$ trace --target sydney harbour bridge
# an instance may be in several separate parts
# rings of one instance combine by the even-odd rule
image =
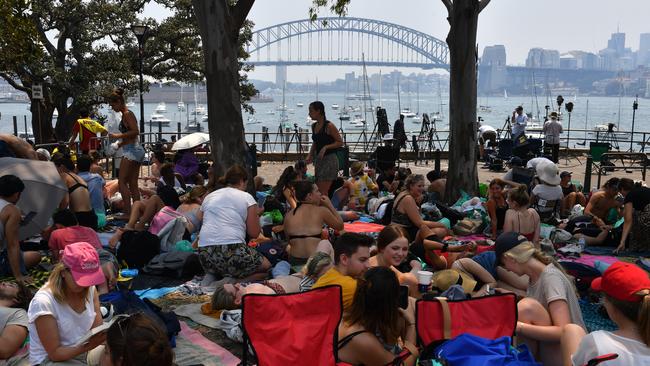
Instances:
[[[379,20],[350,17],[324,17],[313,21],[309,19],[292,21],[255,30],[247,50],[251,57],[246,61],[256,66],[298,66],[307,65],[358,66],[364,63],[368,66],[405,67],[424,69],[449,69],[449,47],[444,41],[420,31],[397,24]],[[529,85],[532,73],[548,81],[559,80],[572,84],[580,88],[590,88],[594,81],[614,76],[613,72],[598,70],[552,69],[531,69],[526,67],[512,66],[497,68],[479,66],[479,91],[481,87],[480,79],[487,80],[500,77],[509,85]]]

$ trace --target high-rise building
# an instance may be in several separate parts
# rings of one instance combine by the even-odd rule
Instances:
[[[639,49],[637,55],[637,65],[642,66],[646,66],[650,67],[650,33],[641,33],[640,38]]]
[[[287,66],[285,65],[277,65],[276,68],[276,78],[275,85],[276,83],[276,88],[282,88],[285,84],[287,80]]]
[[[618,33],[613,33],[612,32],[611,37],[608,41],[608,47],[606,48],[613,50],[620,56],[622,56],[625,51],[625,33],[616,32]]]
[[[528,56],[526,62],[526,67],[533,68],[560,68],[560,56],[559,51],[555,50],[550,50],[539,48],[533,48],[529,50]]]

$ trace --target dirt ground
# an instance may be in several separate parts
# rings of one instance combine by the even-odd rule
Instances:
[[[569,159],[561,158],[558,165],[560,171],[568,171],[572,172],[572,180],[582,183],[584,182],[586,167],[586,155],[579,157],[572,157]],[[274,185],[284,169],[294,162],[271,162],[261,161],[261,167],[258,167],[258,175],[264,177],[266,184]],[[642,180],[642,175],[640,170],[616,170],[601,177],[601,186],[608,179],[612,177],[627,177],[636,180]],[[428,164],[416,164],[412,161],[401,162],[400,166],[408,167],[415,173],[424,175],[429,171],[434,169],[434,163],[430,160]],[[506,171],[500,172],[493,172],[483,167],[483,163],[479,162],[479,183],[488,183],[495,178],[502,177]],[[597,174],[592,174],[591,179],[591,188],[596,187],[598,178]],[[441,169],[448,170],[448,160],[441,160]],[[314,174],[313,165],[308,165],[309,173]],[[620,165],[619,161],[616,165]],[[646,183],[648,178],[646,175]]]

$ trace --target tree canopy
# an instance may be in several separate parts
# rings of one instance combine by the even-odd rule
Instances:
[[[157,80],[173,80],[181,82],[195,82],[203,80],[204,62],[201,42],[191,0],[158,0],[157,2],[171,11],[172,15],[160,21],[141,17],[148,0],[104,0],[90,1],[76,0],[57,2],[46,0],[0,0],[0,55],[0,76],[17,89],[26,93],[31,98],[32,84],[42,84],[45,98],[40,104],[32,102],[33,125],[37,131],[35,120],[50,121],[55,107],[59,113],[54,137],[48,123],[43,123],[42,140],[67,139],[72,122],[76,119],[79,109],[96,105],[104,102],[104,98],[114,87],[121,87],[130,95],[137,95],[139,62],[137,41],[130,27],[135,23],[148,25],[149,29],[144,48],[144,74]],[[245,102],[254,92],[254,88],[247,81],[246,74],[240,76]],[[244,29],[242,40],[249,38],[251,26],[249,22]],[[246,56],[242,47],[241,56]]]

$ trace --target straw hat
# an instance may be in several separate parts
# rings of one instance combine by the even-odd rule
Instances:
[[[461,285],[466,294],[469,294],[473,292],[476,285],[477,281],[472,278],[468,275],[462,272],[453,269],[444,270],[435,272],[432,278],[432,282],[433,286],[444,292],[450,287],[457,284]]]
[[[559,174],[559,170],[556,164],[551,162],[552,163],[546,162],[540,162],[536,167],[536,172],[538,177],[544,182],[550,185],[556,185],[560,184],[561,179]]]
[[[350,169],[350,176],[354,177],[362,173],[366,163],[358,161],[353,163],[352,162]]]

